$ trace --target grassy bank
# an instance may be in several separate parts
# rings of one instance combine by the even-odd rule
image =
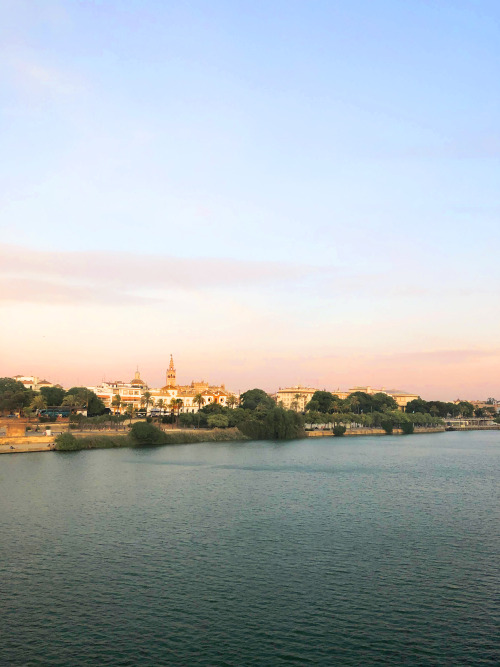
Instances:
[[[129,435],[92,435],[81,438],[76,438],[70,433],[62,433],[55,440],[55,451],[74,451],[95,449],[171,445],[191,444],[205,442],[225,442],[249,440],[236,428],[228,428],[226,429],[215,429],[208,431],[191,430],[172,432],[164,432],[157,429],[149,432],[154,436],[150,439],[143,439],[137,438],[133,430]]]

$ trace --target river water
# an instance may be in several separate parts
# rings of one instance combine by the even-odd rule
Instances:
[[[500,665],[499,621],[500,431],[331,439],[310,439],[285,443],[224,443],[141,449],[10,455],[0,456],[1,512],[0,575],[1,602],[0,665]]]

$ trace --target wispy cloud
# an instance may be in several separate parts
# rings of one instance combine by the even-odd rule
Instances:
[[[48,281],[42,278],[32,278],[8,277],[0,276],[0,302],[32,303],[58,305],[68,305],[81,303],[106,304],[112,303],[117,306],[146,305],[160,303],[159,299],[127,293],[122,291],[110,289],[106,286],[101,287],[74,285]]]
[[[116,303],[150,304],[164,300],[172,291],[185,290],[201,292],[214,289],[228,292],[244,289],[266,291],[287,290],[291,293],[301,291],[326,301],[342,296],[369,299],[382,299],[419,300],[437,297],[466,297],[495,293],[498,288],[493,284],[477,286],[454,284],[438,283],[413,274],[395,281],[389,273],[369,273],[332,266],[316,266],[291,262],[238,260],[225,258],[189,258],[128,252],[80,251],[48,251],[0,243],[0,277],[4,282],[0,297],[4,301],[52,301],[52,297],[59,303],[70,301],[99,303],[111,299]],[[22,285],[22,289],[7,289],[5,280],[11,285]]]
[[[485,359],[500,357],[500,348],[478,349],[470,348],[472,349],[442,349],[436,350],[414,351],[384,355],[384,359],[398,360],[405,362],[415,363],[417,362],[443,365],[444,364],[459,364],[477,361]]]
[[[214,288],[255,287],[270,285],[296,285],[309,278],[334,272],[333,270],[304,265],[259,261],[239,261],[227,259],[200,258],[196,259],[154,255],[142,255],[126,252],[71,252],[35,250],[11,245],[0,244],[0,276],[3,280],[0,291],[3,301],[54,300],[59,303],[70,301],[83,301],[100,302],[112,298],[120,302],[153,303],[158,300],[169,290],[201,290]]]

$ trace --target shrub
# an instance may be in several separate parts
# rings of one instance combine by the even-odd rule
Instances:
[[[394,426],[392,421],[390,420],[383,420],[381,423],[381,427],[385,430],[386,434],[392,434]]]
[[[408,421],[407,422],[403,422],[401,426],[403,434],[413,434],[414,432],[414,424]]]
[[[82,448],[80,445],[77,438],[75,438],[70,432],[65,432],[58,435],[55,440],[55,449],[59,451],[74,451]]]
[[[338,424],[339,425],[335,425],[333,429],[333,435],[338,437],[344,435],[346,431],[346,427],[344,425]]]
[[[193,426],[195,422],[194,417],[195,417],[193,413],[181,413],[179,417],[179,422],[180,426],[184,427],[188,427]]]
[[[165,435],[161,430],[149,423],[142,421],[133,424],[130,431],[130,434],[135,444],[142,446],[155,445],[164,444],[166,440]]]
[[[229,420],[227,416],[222,414],[213,414],[208,417],[207,422],[209,428],[227,428],[229,424]]]
[[[104,436],[94,435],[84,438],[76,438],[70,433],[66,432],[61,434],[56,439],[54,448],[58,451],[72,451],[109,448],[128,447],[133,444],[127,436]]]

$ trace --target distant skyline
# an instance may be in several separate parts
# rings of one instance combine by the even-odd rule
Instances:
[[[366,385],[415,391],[427,399],[484,398],[500,395],[499,129],[500,5],[493,1],[354,0],[350,3],[216,0],[209,2],[0,0],[0,121],[3,159],[0,164],[0,375],[35,374],[63,384],[94,384],[103,378],[128,380],[137,367],[152,385],[160,385],[172,352],[183,383],[201,377],[237,390],[300,384],[330,389]]]

